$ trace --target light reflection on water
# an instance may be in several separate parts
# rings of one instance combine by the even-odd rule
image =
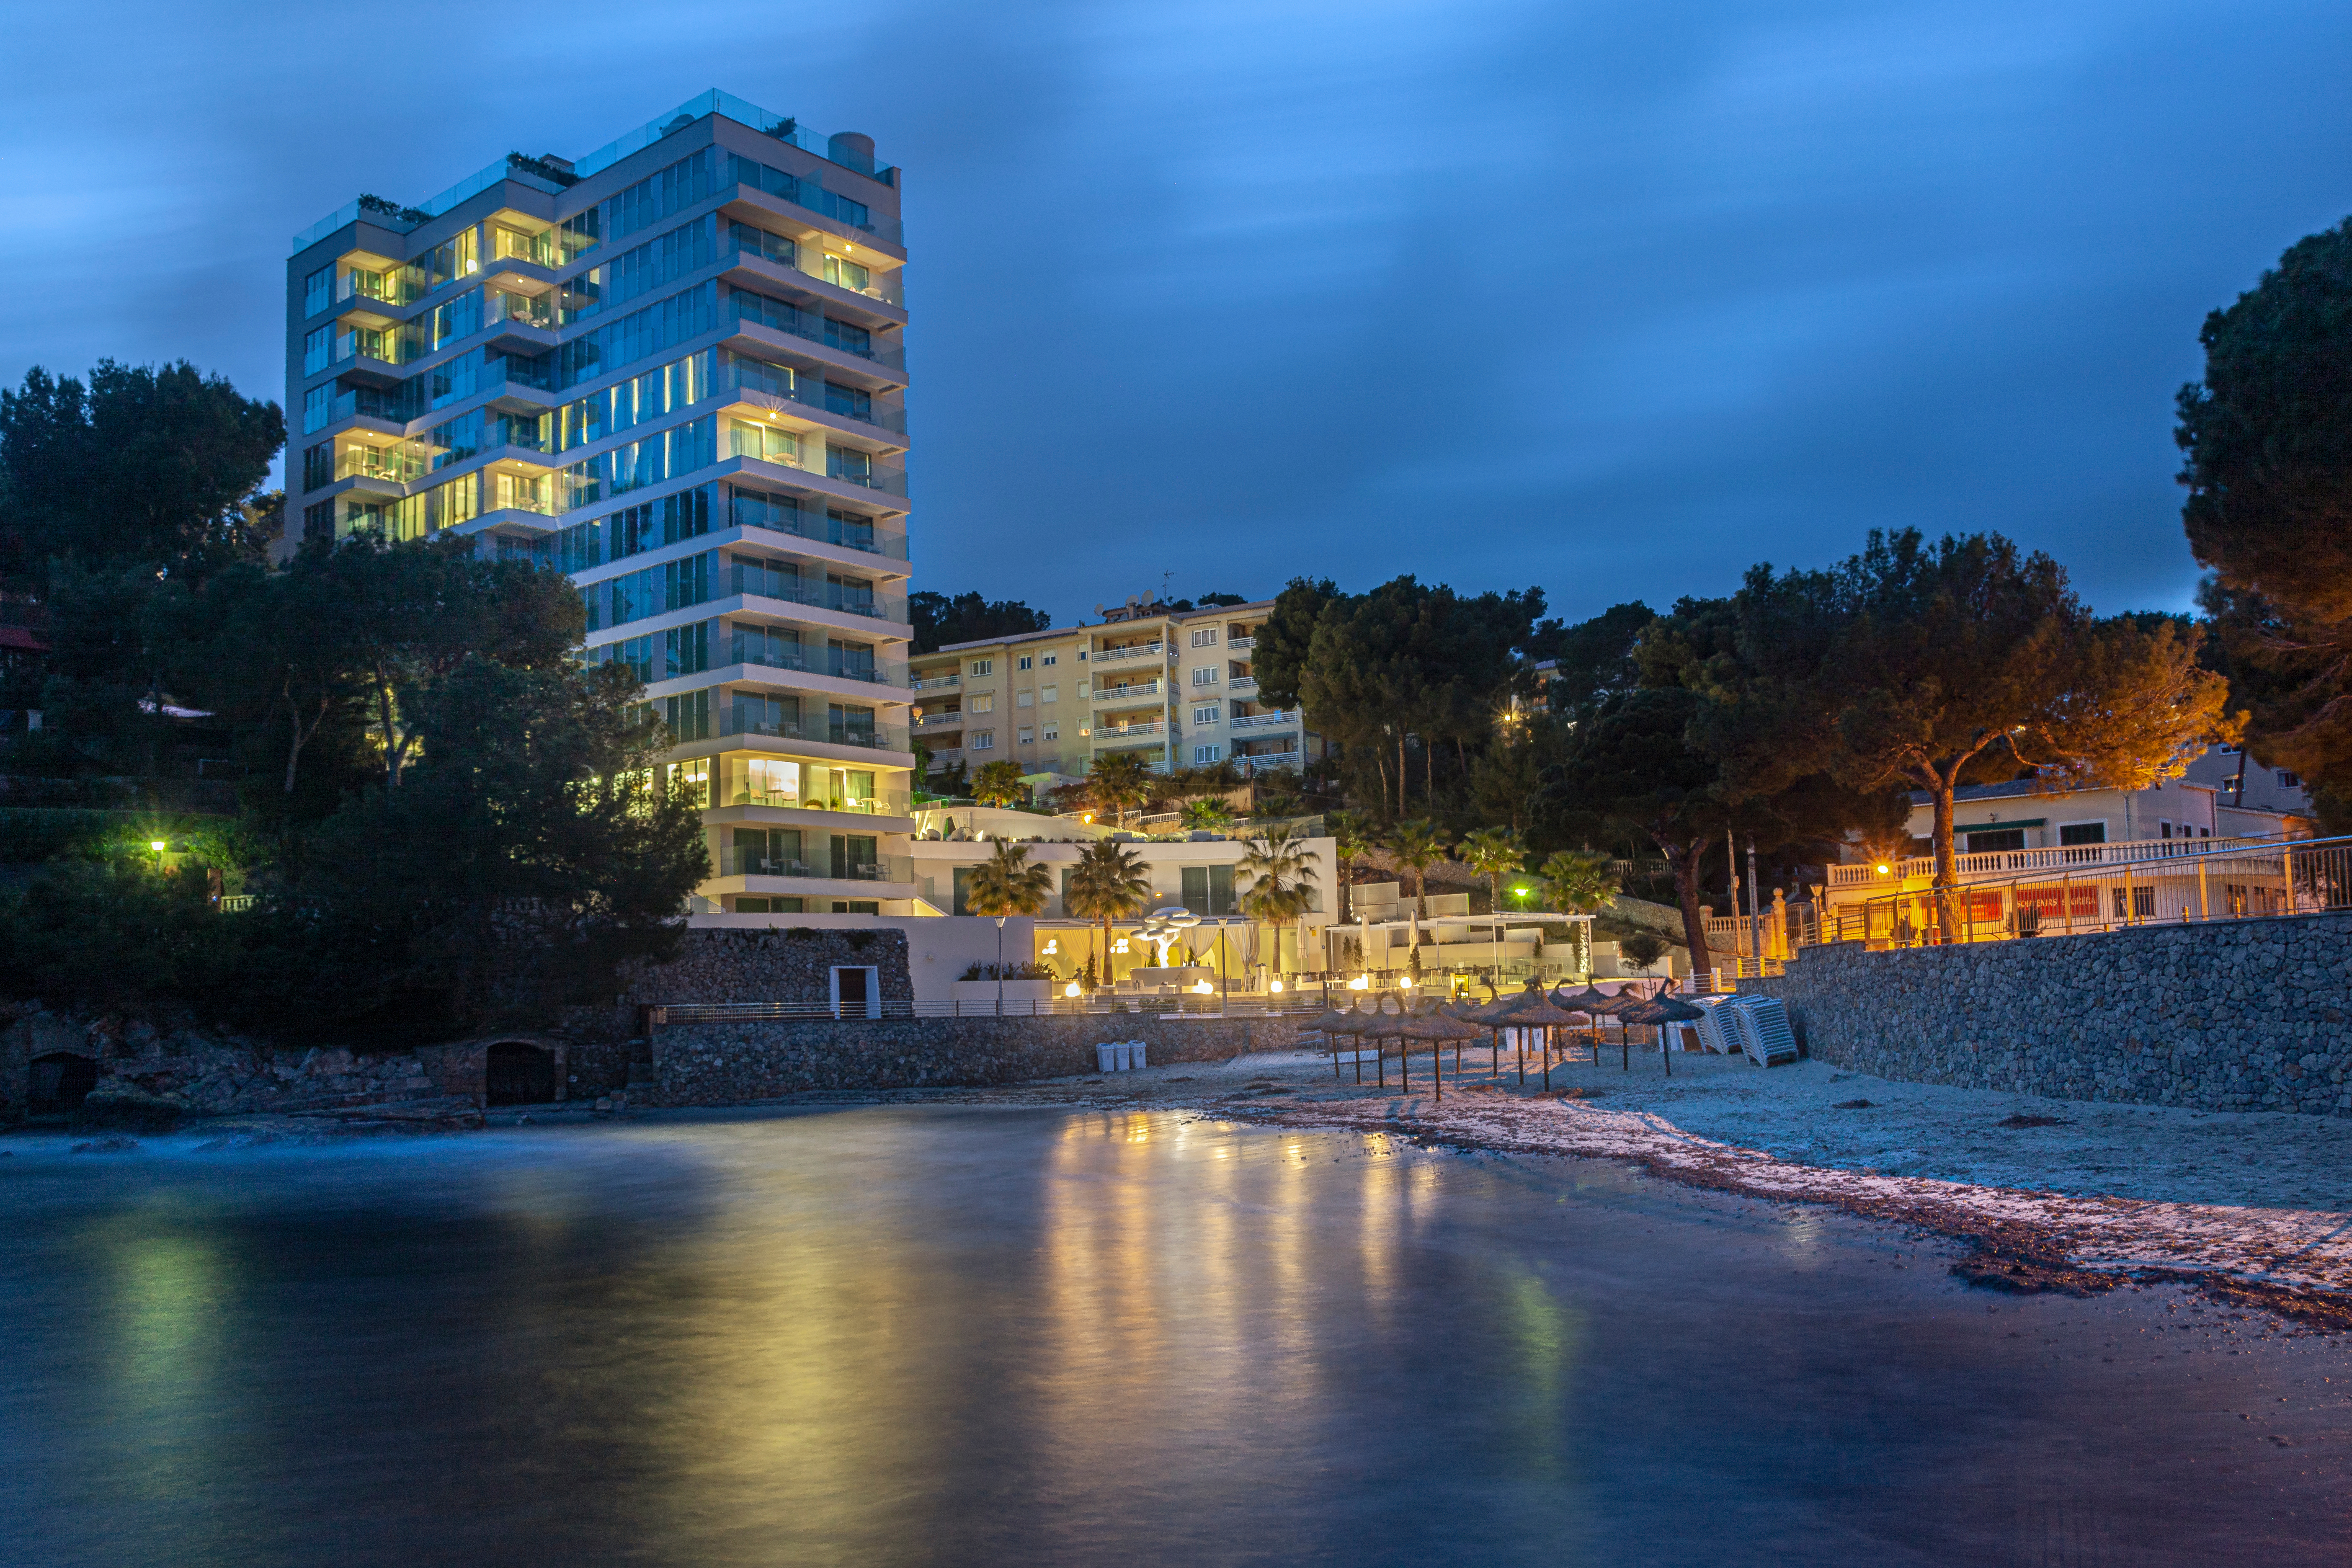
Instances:
[[[0,1167],[0,1304],[16,1375],[0,1385],[0,1561],[64,1564],[1459,1562],[1943,1562],[1959,1538],[1995,1553],[2054,1496],[2072,1518],[2146,1532],[2133,1561],[2197,1561],[2163,1455],[2130,1446],[2179,1409],[2176,1393],[2137,1370],[2129,1386],[2076,1387],[2099,1366],[2025,1369],[2006,1324],[1933,1268],[1889,1271],[1898,1243],[1836,1216],[1704,1200],[1595,1165],[1428,1154],[1385,1140],[1265,1131],[1168,1115],[900,1108],[202,1156],[182,1140],[99,1161],[24,1142]],[[2092,1335],[2090,1308],[2069,1304],[2040,1333]]]

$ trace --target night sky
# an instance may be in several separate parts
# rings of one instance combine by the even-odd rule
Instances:
[[[2197,328],[2294,240],[2352,212],[2352,5],[2332,3],[1591,4],[1484,0],[1133,4],[605,5],[511,7],[39,5],[12,11],[0,110],[0,373],[184,357],[281,400],[283,272],[289,235],[363,190],[420,201],[512,149],[577,156],[715,85],[825,132],[864,130],[907,174],[918,586],[1028,598],[1065,624],[1136,592],[1270,594],[1302,572],[1360,588],[1404,571],[1472,589],[1540,584],[1560,614],[1729,589],[1751,561],[1817,565],[1853,551],[1872,526],[2000,530],[2056,554],[2099,608],[2186,607],[2197,575],[2179,534],[2170,404],[2200,369]]]

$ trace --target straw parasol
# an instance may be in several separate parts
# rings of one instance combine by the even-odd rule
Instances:
[[[1443,1047],[1450,1041],[1455,1046],[1457,1079],[1459,1075],[1459,1045],[1464,1038],[1474,1038],[1484,1030],[1460,1016],[1451,1005],[1435,1004],[1412,1022],[1417,1026],[1416,1036],[1433,1041],[1433,1076],[1436,1082],[1437,1099],[1443,1100]]]
[[[1482,1026],[1492,1031],[1490,1063],[1490,1076],[1498,1076],[1499,1036],[1502,1027],[1510,1026],[1511,1016],[1539,994],[1539,982],[1530,980],[1522,993],[1498,995],[1493,1001],[1464,1010],[1462,1016],[1466,1021]],[[1522,1047],[1520,1079],[1524,1082],[1523,1051]]]
[[[1625,1004],[1617,1014],[1622,1023],[1653,1026],[1696,1021],[1705,1016],[1703,1010],[1674,998],[1662,995]],[[1667,1076],[1671,1076],[1671,1054],[1661,1028],[1661,1048]]]
[[[1561,998],[1561,1005],[1587,1014],[1593,1021],[1592,1050],[1594,1066],[1598,1067],[1601,1033],[1598,1019],[1615,1016],[1620,1007],[1628,1005],[1629,999],[1623,995],[1602,993],[1589,982],[1584,990],[1573,996]]]
[[[1307,1023],[1304,1027],[1323,1033],[1328,1040],[1343,1034],[1360,1038],[1360,1017],[1352,1009],[1333,1007]],[[1336,1043],[1331,1049],[1334,1065],[1335,1081],[1339,1078]],[[1357,1062],[1357,1078],[1360,1081],[1360,1059]]]
[[[1573,1026],[1577,1016],[1557,1005],[1548,994],[1537,988],[1513,1013],[1508,1021],[1515,1026],[1545,1029],[1543,1079],[1545,1089],[1549,1089],[1550,1030],[1555,1027]]]

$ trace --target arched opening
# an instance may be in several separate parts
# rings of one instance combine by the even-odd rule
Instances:
[[[555,1097],[556,1076],[554,1057],[544,1048],[517,1041],[501,1041],[488,1047],[485,1063],[485,1102],[488,1107],[551,1102]]]
[[[32,1115],[63,1114],[78,1110],[97,1084],[98,1069],[95,1060],[69,1052],[54,1052],[31,1060],[28,1107]]]

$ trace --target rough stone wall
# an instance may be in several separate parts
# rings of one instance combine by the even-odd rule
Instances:
[[[1783,977],[1739,985],[1782,997],[1811,1055],[1878,1077],[2087,1100],[2352,1116],[2352,916],[2342,913],[2210,924],[2147,926],[2109,933],[1873,952],[1853,942],[1803,949]]]
[[[1297,1040],[1297,1018],[1167,1018],[1146,1015],[1104,1014],[1013,1018],[990,1016],[868,1020],[791,1020],[685,1025],[657,1029],[653,1045],[659,1086],[653,1103],[675,1106],[721,1105],[809,1089],[981,1086],[1094,1072],[1099,1043],[1144,1039],[1150,1064],[1223,1060],[1245,1052],[1293,1048]]]

